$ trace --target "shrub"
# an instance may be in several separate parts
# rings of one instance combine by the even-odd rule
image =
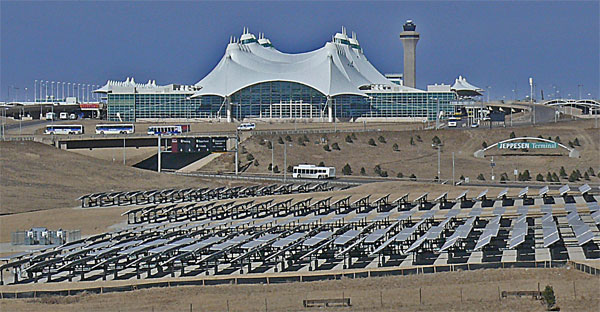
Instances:
[[[574,146],[573,142],[569,141],[568,144],[569,147],[574,148]]]
[[[370,138],[368,142],[368,144],[372,146],[376,146],[375,140],[372,138]]]
[[[381,171],[380,176],[383,177],[388,177],[388,175],[387,171]]]
[[[568,180],[570,182],[574,182],[578,180],[577,175],[575,171],[573,171],[569,177]]]
[[[287,168],[287,172],[290,173],[294,172],[293,171],[293,166],[291,165],[290,164]]]
[[[502,183],[507,181],[507,179],[503,174],[500,178],[500,182]]]
[[[253,163],[254,165],[254,166],[258,167],[260,165],[257,159],[255,159]]]
[[[585,172],[584,177],[585,180],[589,181],[590,180],[590,176],[589,176],[588,172]]]
[[[484,175],[480,173],[477,177],[478,180],[483,180],[481,181],[485,180]]]
[[[546,179],[546,181],[551,182],[553,181],[553,178],[551,173],[549,172],[547,172]]]
[[[245,146],[242,145],[241,148],[240,152],[242,153],[240,154],[244,154],[248,153],[248,152]]]
[[[289,142],[292,142],[292,139],[290,135],[286,135],[285,140]]]
[[[352,170],[349,164],[347,162],[346,165],[343,167],[342,172],[345,175],[350,175],[352,174]]]
[[[284,144],[284,142],[282,138],[280,137],[278,137],[278,144]]]
[[[416,180],[417,178],[415,174],[411,174],[410,179],[412,180]]]
[[[552,286],[547,285],[542,293],[542,295],[543,299],[546,304],[548,309],[550,309],[556,302],[556,300]]]
[[[465,178],[462,174],[459,179],[464,181],[465,179]]]
[[[352,139],[355,140],[358,138],[356,136],[355,133],[352,133],[351,136]]]
[[[306,134],[304,134],[302,138],[304,142],[310,142],[310,141]]]
[[[383,136],[379,136],[378,139],[378,141],[382,143],[386,143],[386,141],[384,137]]]
[[[553,172],[552,177],[553,182],[560,182],[560,178],[558,176],[555,172]]]
[[[380,166],[379,164],[374,167],[374,172],[377,174],[381,174],[381,170],[382,171]]]
[[[586,172],[588,172],[590,176],[595,176],[595,175],[594,171],[592,167],[589,167],[588,171]]]
[[[260,139],[259,141],[259,145],[261,145],[261,146],[265,145],[267,141],[263,140],[265,139]]]
[[[561,143],[560,137],[558,136],[556,136],[554,140],[556,142]]]
[[[579,141],[577,137],[576,137],[573,142],[574,145],[577,146],[581,146]]]
[[[325,166],[324,162],[322,160],[318,165],[318,166],[323,167]]]
[[[272,169],[274,173],[279,173],[280,171],[277,165],[275,165]]]
[[[298,144],[302,146],[305,146],[305,142],[302,137],[299,137],[298,140]]]
[[[536,177],[536,181],[544,182],[544,178],[542,174],[540,172]]]
[[[403,178],[404,177],[402,172],[398,172],[397,177],[398,178]]]
[[[331,150],[329,145],[327,144],[323,146],[323,149],[328,152],[332,151]]]
[[[523,181],[527,181],[531,180],[531,176],[529,170],[525,170],[523,173]]]
[[[349,143],[353,143],[353,141],[351,137],[352,136],[347,135],[345,139],[346,142]]]
[[[437,136],[434,136],[432,140],[432,143],[436,145],[438,145],[442,143],[441,139]]]
[[[484,141],[482,144],[482,148],[484,149],[488,147],[488,144]]]
[[[509,137],[512,139],[512,138],[516,138],[516,135],[514,131],[511,132]]]
[[[538,138],[543,139],[543,136],[542,135],[538,135]]]
[[[246,159],[247,157],[247,161],[252,161],[254,160],[254,156],[250,153],[248,153]]]
[[[268,171],[274,170],[273,169],[272,163],[269,163],[268,167]]]
[[[413,137],[411,137],[410,141],[410,145],[415,145]]]
[[[420,135],[417,134],[416,137],[418,142],[422,142],[422,137],[421,139]]]
[[[272,143],[273,142],[269,141],[267,143],[267,147],[268,149],[272,149],[273,148]]]
[[[364,167],[361,167],[360,172],[361,175],[366,175],[366,171]]]
[[[399,151],[399,147],[397,143],[394,143],[393,147],[393,151]]]
[[[336,150],[340,150],[340,148],[337,142],[332,144],[332,149]]]

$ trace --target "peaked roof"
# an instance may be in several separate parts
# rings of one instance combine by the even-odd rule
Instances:
[[[312,87],[327,96],[333,96],[342,94],[367,95],[360,87],[375,85],[382,85],[398,87],[386,78],[367,60],[355,36],[348,38],[343,27],[342,33],[337,33],[333,38],[332,42],[327,42],[323,47],[313,51],[295,54],[283,53],[274,48],[268,39],[262,37],[257,40],[254,36],[245,29],[239,40],[231,39],[222,58],[212,71],[195,85],[198,91],[194,93],[194,97],[206,95],[230,96],[241,89],[258,83],[270,81],[286,81],[299,83]],[[419,92],[420,90],[404,87],[401,91]]]
[[[481,95],[484,90],[471,84],[467,81],[465,77],[459,76],[455,81],[455,83],[451,86],[451,90],[456,92],[460,96],[476,96]]]

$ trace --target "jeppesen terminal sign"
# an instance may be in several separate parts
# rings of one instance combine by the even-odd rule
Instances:
[[[503,143],[498,143],[497,145],[498,149],[548,149],[557,148],[558,144],[555,142],[507,142]]]

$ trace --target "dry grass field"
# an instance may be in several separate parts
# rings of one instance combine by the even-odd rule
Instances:
[[[365,168],[365,175],[376,176],[374,169],[377,164],[391,177],[396,177],[400,173],[407,177],[414,173],[417,178],[432,179],[437,175],[437,151],[432,146],[432,139],[437,135],[444,145],[441,154],[441,179],[452,179],[452,153],[455,153],[455,175],[457,179],[462,175],[474,181],[481,172],[487,181],[491,180],[490,156],[494,155],[496,180],[500,180],[500,174],[506,173],[510,180],[514,179],[513,170],[529,170],[534,181],[538,173],[542,174],[545,180],[548,171],[559,173],[560,167],[564,166],[568,175],[577,168],[582,173],[592,167],[597,175],[600,164],[600,129],[594,129],[594,121],[575,121],[531,127],[480,129],[471,130],[383,131],[376,133],[356,133],[352,143],[346,142],[347,133],[319,135],[307,135],[309,141],[301,145],[298,141],[305,135],[290,135],[291,142],[285,141],[285,136],[255,136],[247,140],[242,144],[249,153],[241,155],[241,161],[246,164],[250,153],[258,162],[258,166],[250,165],[246,172],[255,173],[269,173],[268,166],[271,162],[272,155],[265,140],[272,140],[274,148],[274,162],[280,171],[284,170],[284,145],[278,143],[279,137],[287,144],[287,165],[295,165],[302,163],[317,164],[322,161],[327,165],[336,167],[340,176],[344,164],[350,164],[353,175],[360,175],[361,168]],[[501,155],[495,147],[487,152],[485,160],[473,157],[473,153],[481,148],[484,141],[489,145],[508,138],[513,130],[517,136],[542,136],[546,138],[559,136],[564,145],[577,138],[581,146],[574,147],[581,152],[581,157],[577,159],[567,157],[568,153],[565,149],[529,151],[529,155],[515,156]],[[232,155],[223,155],[211,163],[210,170],[232,171],[234,163]],[[326,151],[320,142],[323,137],[332,151]],[[561,154],[552,156],[539,156],[540,153]],[[590,181],[598,183],[600,179],[592,176]],[[375,142],[376,146],[368,145],[371,139]],[[339,146],[339,151],[333,148],[334,142]],[[378,141],[380,135],[384,138],[385,143]],[[398,144],[398,151],[394,151],[393,145]],[[410,144],[412,138],[414,145]]]
[[[44,144],[29,142],[0,142],[0,214],[8,214],[58,208],[72,207],[78,205],[77,197],[87,193],[117,190],[129,190],[163,188],[181,188],[205,185],[216,186],[218,182],[189,177],[178,177],[125,166],[121,163],[102,160],[62,150]]]
[[[550,284],[553,288],[560,311],[598,311],[600,306],[600,278],[574,270],[564,269],[499,269],[389,277],[379,277],[364,279],[261,285],[228,285],[199,287],[195,286],[141,290],[129,292],[101,294],[87,294],[65,297],[51,297],[35,299],[0,300],[0,311],[208,311],[433,311],[545,311],[545,306],[539,301],[528,298],[510,298],[499,300],[499,290],[536,290]],[[303,308],[302,299],[331,298],[351,297],[352,308]],[[421,304],[419,297],[421,291]]]

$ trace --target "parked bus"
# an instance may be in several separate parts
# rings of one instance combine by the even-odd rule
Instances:
[[[457,127],[458,123],[462,120],[460,119],[462,118],[453,116],[448,119],[448,127]]]
[[[83,134],[84,132],[84,127],[81,125],[48,125],[43,133],[48,134]]]
[[[172,125],[156,126],[152,126],[148,127],[148,134],[151,135],[171,135],[185,133],[190,131],[190,126],[189,124],[187,125]]]
[[[130,134],[134,133],[135,129],[133,124],[98,124],[100,125],[96,125],[96,129],[95,130],[96,134]]]
[[[293,178],[301,178],[318,179],[322,179],[335,178],[335,167],[321,167],[313,165],[305,164],[301,164],[293,167]]]

